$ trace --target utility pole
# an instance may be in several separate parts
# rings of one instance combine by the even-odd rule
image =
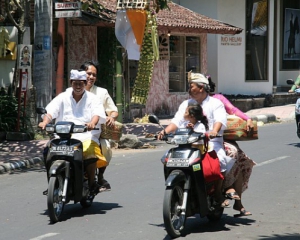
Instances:
[[[123,114],[122,95],[122,89],[123,91],[122,84],[123,79],[122,66],[122,48],[121,46],[117,46],[116,49],[116,76],[115,74],[116,80],[116,105],[118,109],[118,120],[119,122],[123,122]]]
[[[57,95],[62,92],[63,92],[64,71],[64,63],[65,43],[65,18],[59,18],[58,23],[57,35],[58,37],[58,45],[57,64],[56,83],[56,92],[55,90],[56,95]]]

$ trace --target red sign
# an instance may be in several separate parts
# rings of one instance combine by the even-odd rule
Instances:
[[[81,7],[81,2],[67,2],[69,3],[63,2],[56,2],[55,5],[55,10],[59,10],[74,9],[80,9]]]

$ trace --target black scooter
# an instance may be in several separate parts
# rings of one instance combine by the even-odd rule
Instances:
[[[295,116],[297,131],[297,135],[299,139],[300,137],[300,97],[299,97],[296,102],[295,105]],[[294,84],[294,80],[290,79],[289,78],[286,82],[287,84],[292,85]],[[300,95],[300,93],[297,92],[298,95]]]
[[[83,146],[81,141],[75,139],[71,139],[71,133],[82,133],[87,131],[87,127],[82,125],[76,125],[72,122],[66,122],[62,121],[55,124],[47,124],[46,131],[50,134],[56,134],[59,138],[54,138],[49,141],[46,154],[45,155],[45,167],[47,171],[48,183],[47,203],[49,216],[52,223],[60,221],[65,204],[66,204],[72,200],[76,203],[79,202],[84,207],[90,207],[94,198],[99,191],[99,187],[96,183],[96,178],[95,181],[95,186],[93,189],[89,189],[87,178],[85,176],[85,169],[88,164],[98,161],[95,159],[90,159],[83,161]],[[46,110],[42,107],[36,109],[38,114],[45,114]]]
[[[192,143],[202,140],[208,137],[203,133],[195,133],[192,129],[182,128],[178,128],[174,135],[170,134],[164,135],[164,139],[167,143],[179,145],[176,147],[172,148],[163,156],[161,160],[164,166],[165,186],[166,186],[163,204],[163,216],[165,228],[169,235],[173,238],[179,237],[182,233],[185,227],[186,218],[199,213],[201,217],[206,217],[213,222],[220,219],[224,210],[214,199],[215,187],[215,182],[206,182],[203,173],[202,161],[203,157],[200,150],[192,147]],[[152,123],[158,124],[163,128],[160,124],[158,118],[154,115],[150,115],[148,120]]]

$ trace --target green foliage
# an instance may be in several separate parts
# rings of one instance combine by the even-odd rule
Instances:
[[[87,0],[82,4],[81,9],[86,12],[94,12],[94,11],[98,14],[105,9],[100,3],[94,0]]]
[[[168,0],[157,0],[157,4],[159,9],[155,10],[158,12],[159,10],[168,9],[170,10],[168,6]]]
[[[98,28],[97,38],[98,40],[98,47],[97,45],[98,53],[99,69],[96,83],[94,84],[96,85],[107,89],[110,94],[113,98],[114,86],[115,62],[116,52],[115,53],[116,47],[116,42],[117,42],[114,31],[114,28]]]
[[[18,110],[18,102],[16,98],[12,95],[11,96],[10,91],[9,89],[7,93],[4,88],[1,88],[0,93],[0,131],[4,131],[6,132],[15,130],[17,122]]]

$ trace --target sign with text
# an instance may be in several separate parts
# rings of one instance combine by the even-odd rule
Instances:
[[[168,60],[170,59],[169,50],[169,36],[165,34],[163,34],[159,36],[159,59],[162,60]]]
[[[56,2],[55,5],[55,18],[69,18],[80,17],[82,16],[81,7],[81,2]]]
[[[60,10],[75,9],[81,9],[81,2],[56,2],[55,5],[55,10]]]
[[[80,17],[82,16],[82,14],[81,10],[69,10],[65,11],[55,11],[55,18],[65,18]]]
[[[241,46],[242,42],[242,37],[232,36],[221,36],[221,45],[226,46]]]

